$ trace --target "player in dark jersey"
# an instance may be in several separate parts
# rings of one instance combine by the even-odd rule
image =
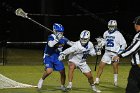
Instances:
[[[47,76],[48,77],[53,71],[53,70],[55,71],[59,71],[61,76],[61,89],[64,90],[66,89],[64,85],[65,85],[65,78],[66,80],[65,70],[63,62],[58,60],[59,53],[61,52],[65,44],[69,44],[70,46],[71,42],[68,39],[63,36],[64,31],[64,27],[60,24],[56,23],[53,26],[53,30],[55,33],[48,36],[48,38],[46,46],[44,51],[44,55],[43,59],[44,57],[45,70],[42,77],[39,81],[38,84],[38,86],[39,90],[42,86],[43,82]]]

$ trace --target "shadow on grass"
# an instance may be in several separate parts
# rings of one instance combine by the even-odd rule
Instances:
[[[41,88],[43,89],[37,90],[38,92],[39,93],[49,92],[50,93],[50,92],[55,93],[59,92],[60,93],[81,93],[79,92],[84,93],[95,93],[92,91],[93,90],[89,88],[91,87],[87,88],[82,88],[84,87],[81,88],[73,87],[72,90],[62,91],[60,88],[60,86],[49,85],[45,85]]]
[[[125,88],[121,87],[118,85],[119,86],[114,86],[113,83],[109,82],[100,82],[102,83],[96,86],[99,87],[103,90],[100,91],[103,91],[107,93],[106,91],[111,91],[111,93],[125,93]]]

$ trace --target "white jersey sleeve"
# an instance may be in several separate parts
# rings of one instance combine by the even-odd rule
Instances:
[[[50,35],[54,38],[53,40],[49,40],[48,43],[49,48],[50,47],[55,47],[53,46],[59,42],[56,40],[56,36],[53,34]]]
[[[127,46],[126,40],[125,39],[121,33],[118,34],[120,34],[119,37],[119,41],[118,41],[120,45],[120,50],[119,48],[118,54],[122,53],[125,49]]]
[[[66,55],[67,55],[76,51],[77,51],[78,48],[77,43],[73,43],[75,44],[70,47],[66,49],[61,53],[64,53]]]
[[[89,43],[90,49],[89,53],[91,56],[95,56],[96,54],[95,49],[92,43]]]
[[[68,41],[67,44],[71,46],[72,46],[76,43],[72,41]]]

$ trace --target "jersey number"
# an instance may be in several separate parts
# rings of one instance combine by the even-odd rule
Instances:
[[[89,55],[89,51],[85,51],[84,50],[82,59],[87,59],[88,55]]]
[[[113,41],[115,40],[111,39],[107,39],[107,47],[114,47],[114,42]]]

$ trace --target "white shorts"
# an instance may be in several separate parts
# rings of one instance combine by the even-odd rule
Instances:
[[[106,51],[101,60],[103,62],[108,64],[112,64],[110,63],[114,60],[111,59],[115,56],[117,56],[117,54],[110,52]]]
[[[71,62],[75,64],[76,66],[76,67],[80,69],[82,73],[87,73],[91,71],[90,67],[88,66],[86,62],[84,62],[80,63],[75,61],[76,60],[70,59],[69,62]]]

